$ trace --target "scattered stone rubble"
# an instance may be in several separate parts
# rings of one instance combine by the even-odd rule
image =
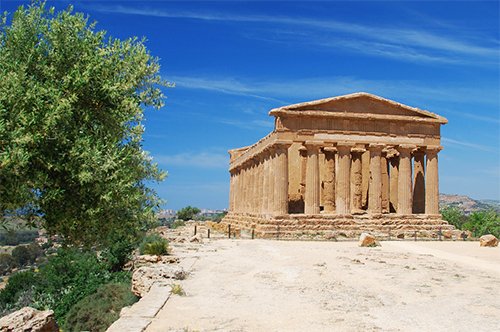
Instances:
[[[21,309],[1,318],[0,321],[0,332],[53,332],[60,331],[55,320],[53,311],[49,310],[45,311],[40,311],[27,306]]]
[[[495,236],[491,234],[487,234],[480,237],[480,246],[483,247],[497,247],[499,243],[499,241]]]
[[[360,236],[359,242],[359,246],[362,247],[373,247],[380,246],[380,244],[373,235],[372,235],[368,233],[362,233]]]

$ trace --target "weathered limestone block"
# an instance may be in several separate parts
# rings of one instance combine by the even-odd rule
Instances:
[[[480,237],[480,246],[483,247],[497,247],[499,242],[499,241],[495,236],[491,234],[487,234]]]
[[[368,233],[362,233],[359,240],[359,246],[362,247],[373,247],[380,246],[380,244],[373,235],[372,235]]]
[[[203,242],[202,237],[200,233],[199,233],[195,235],[190,238],[189,241],[190,242],[202,243]]]
[[[144,296],[149,290],[154,283],[169,283],[173,280],[181,280],[185,279],[188,273],[179,265],[156,264],[151,266],[144,266],[137,269],[133,272],[132,279],[132,292],[140,297]]]
[[[45,311],[40,311],[27,306],[21,309],[1,318],[0,321],[0,331],[3,332],[45,332],[60,331],[55,320],[53,311],[49,310]]]

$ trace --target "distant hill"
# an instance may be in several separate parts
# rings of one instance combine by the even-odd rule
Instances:
[[[440,208],[448,206],[452,206],[457,207],[464,211],[467,215],[475,211],[488,209],[492,209],[500,213],[500,201],[494,200],[476,200],[464,195],[460,195],[440,194],[439,199]]]

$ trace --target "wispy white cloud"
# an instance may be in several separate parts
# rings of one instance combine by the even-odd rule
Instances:
[[[219,119],[215,121],[225,124],[245,129],[249,129],[252,130],[262,128],[273,129],[274,125],[272,121],[272,120],[267,121],[263,120],[252,120],[248,121],[233,119]]]
[[[176,86],[181,87],[198,89],[221,92],[224,93],[229,94],[246,96],[264,100],[283,102],[283,100],[281,100],[266,96],[257,94],[255,89],[233,78],[202,77],[176,76],[169,76],[169,79],[176,83]]]
[[[331,32],[344,37],[342,42],[333,43],[325,38],[312,38],[310,33],[307,42],[335,48],[343,47],[349,49],[380,56],[387,56],[405,61],[463,62],[458,59],[457,55],[466,55],[480,57],[487,60],[493,64],[497,64],[500,53],[498,46],[498,41],[491,41],[483,40],[484,45],[477,44],[477,40],[471,41],[460,39],[455,35],[455,30],[449,30],[449,36],[441,35],[420,28],[384,27],[371,26],[333,20],[325,20],[300,17],[257,15],[245,15],[205,12],[173,11],[155,8],[137,8],[119,5],[110,6],[96,5],[91,5],[93,10],[104,12],[148,16],[188,19],[221,22],[258,23],[260,27],[271,24],[315,30],[322,32]],[[353,36],[357,38],[355,43],[350,41]]]
[[[498,105],[497,90],[493,85],[489,87],[446,85],[439,85],[428,82],[423,83],[409,80],[370,80],[344,76],[289,79],[285,80],[239,79],[228,77],[217,78],[212,76],[208,77],[200,76],[193,77],[185,76],[168,76],[169,80],[176,82],[178,87],[182,88],[211,90],[231,94],[237,94],[252,97],[258,95],[260,99],[271,96],[280,98],[269,98],[280,105],[290,103],[290,100],[299,100],[319,98],[361,91],[373,93],[389,98],[405,99],[410,101],[421,100],[429,100],[463,102],[467,102],[479,104]],[[418,96],[426,96],[422,99]]]
[[[218,152],[203,152],[191,153],[185,152],[187,153],[182,153],[170,155],[158,155],[154,156],[154,161],[161,165],[167,166],[175,166],[195,168],[227,168],[229,163],[229,156],[226,152],[225,154]]]
[[[478,144],[452,139],[446,137],[442,137],[441,139],[442,141],[444,146],[453,146],[463,148],[475,149],[483,151],[492,152],[499,152],[497,151],[499,150],[489,146]]]

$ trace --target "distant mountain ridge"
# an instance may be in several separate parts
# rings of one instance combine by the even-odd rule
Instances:
[[[467,214],[469,214],[475,211],[492,209],[500,213],[500,201],[494,200],[476,200],[464,195],[440,194],[439,199],[440,208],[451,206],[456,207],[462,210]]]

